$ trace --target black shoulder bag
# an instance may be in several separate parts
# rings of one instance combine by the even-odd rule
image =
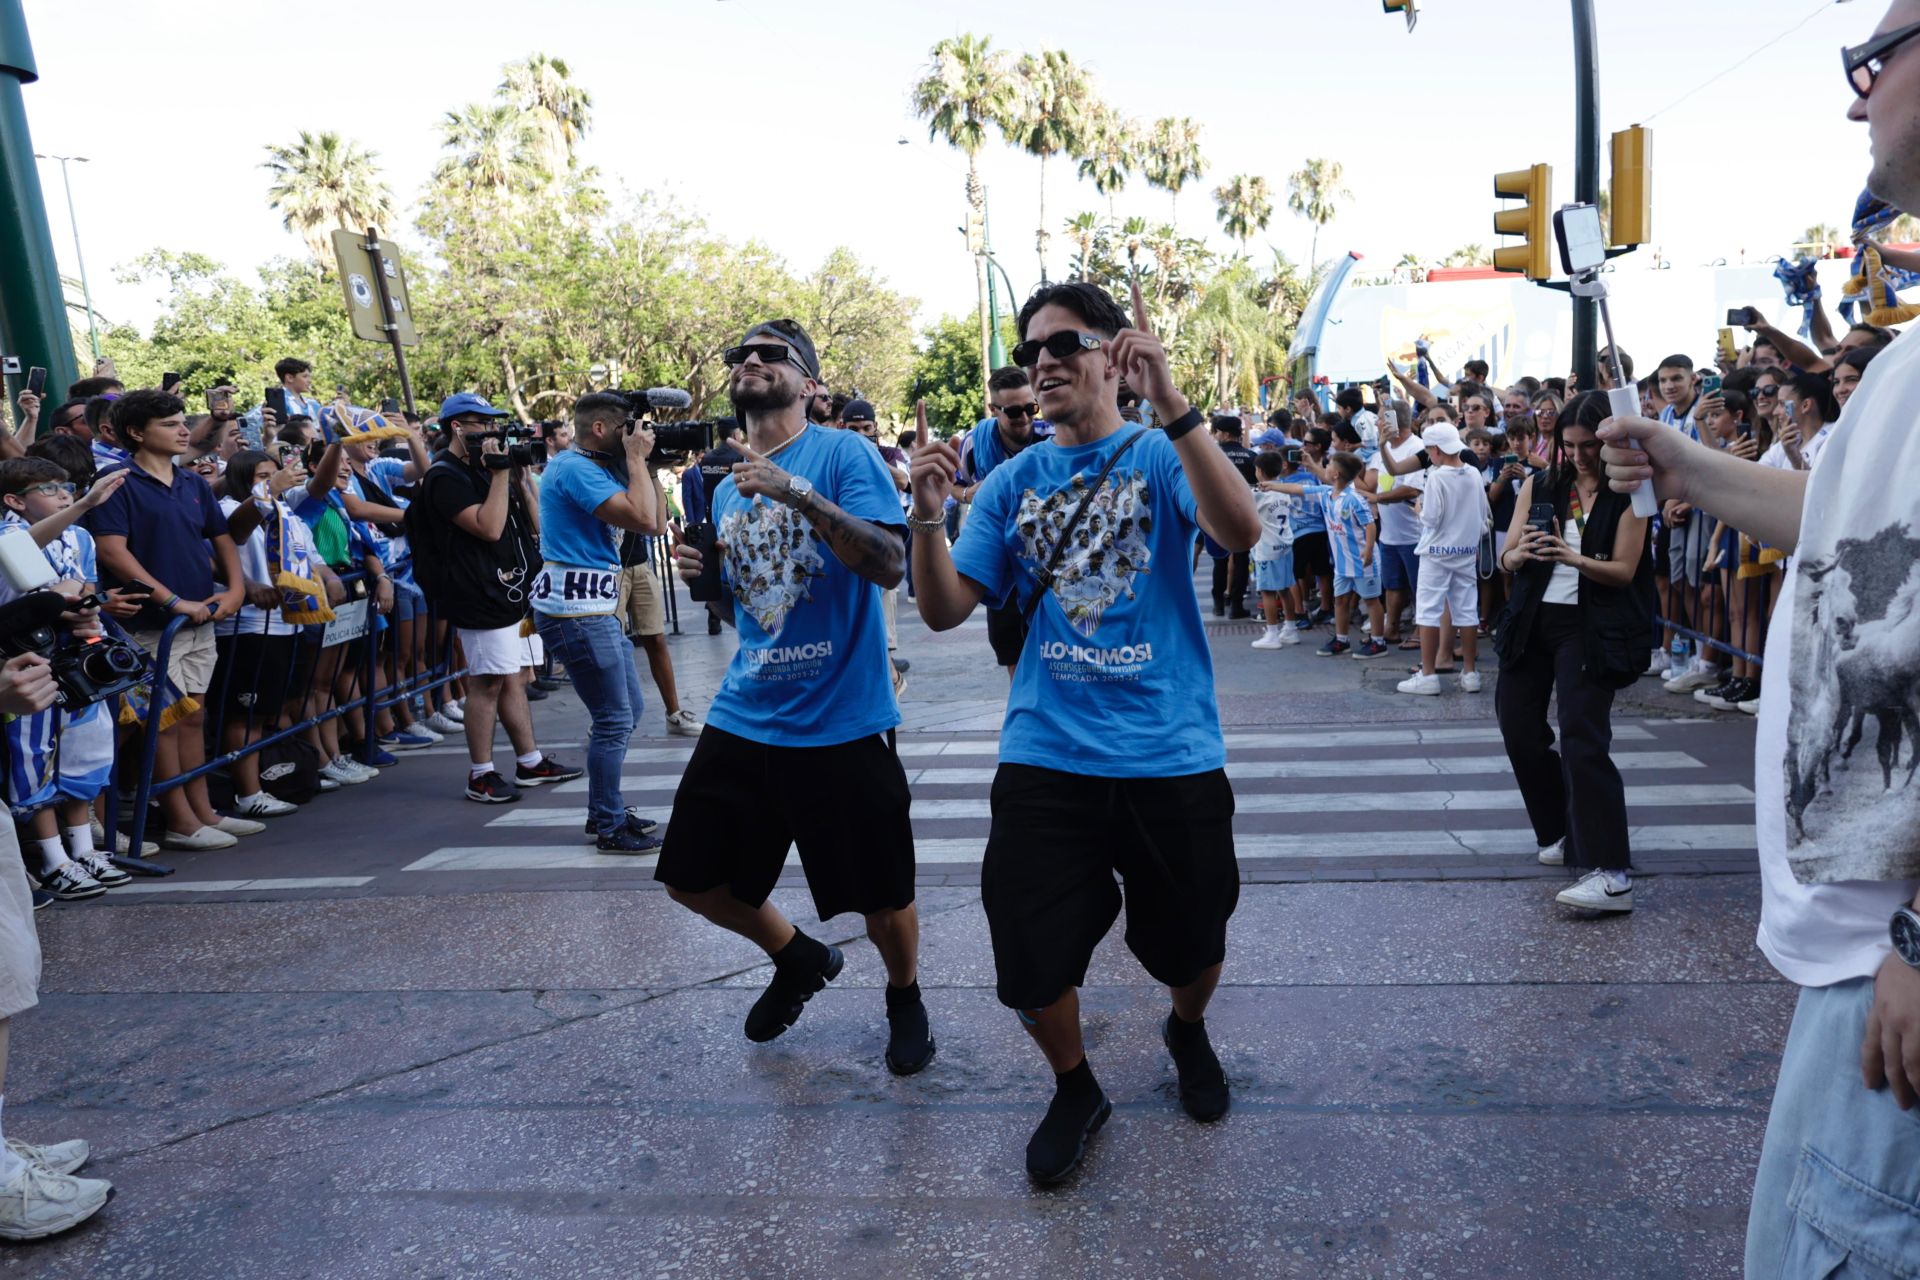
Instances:
[[[1072,535],[1091,502],[1116,464],[1149,430],[1143,428],[1124,441],[1108,459],[1075,508],[1056,540],[1044,566],[1034,571],[1039,587],[1022,610],[1022,623],[1030,626],[1032,616],[1055,580],[1054,575],[1064,555]]]

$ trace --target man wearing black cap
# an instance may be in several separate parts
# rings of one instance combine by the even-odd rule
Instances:
[[[656,875],[676,901],[760,946],[773,960],[772,980],[746,1016],[745,1034],[756,1043],[774,1039],[798,1019],[807,1000],[842,970],[842,951],[803,934],[768,899],[791,847],[796,845],[819,918],[858,911],[887,969],[888,1067],[899,1075],[918,1072],[935,1052],[917,982],[918,923],[914,905],[914,853],[906,779],[891,742],[900,714],[888,677],[880,595],[904,577],[903,527],[898,491],[878,453],[855,436],[808,422],[804,406],[820,379],[813,342],[797,322],[779,320],[757,326],[723,356],[731,371],[729,393],[748,430],[743,459],[714,492],[711,515],[725,591],[710,607],[739,629],[740,642],[678,789]],[[677,569],[689,583],[702,577],[703,554],[684,543],[676,548]]]
[[[848,402],[842,410],[841,419],[844,428],[862,436],[875,445],[887,465],[901,497],[903,514],[909,499],[908,491],[910,460],[900,448],[880,444],[875,413],[869,401],[856,398]],[[904,692],[910,661],[898,657],[897,605],[900,588],[896,586],[883,593],[883,611],[886,623],[889,659],[891,664],[896,697]]]

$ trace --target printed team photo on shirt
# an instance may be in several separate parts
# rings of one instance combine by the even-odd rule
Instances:
[[[771,640],[779,637],[791,612],[810,597],[812,581],[824,573],[824,557],[804,516],[793,508],[756,496],[752,502],[723,516],[718,524],[718,537],[725,549],[726,568],[737,606],[749,613]]]
[[[1112,474],[1094,495],[1061,556],[1050,588],[1076,631],[1092,639],[1105,613],[1119,598],[1136,599],[1134,576],[1150,571],[1152,555],[1149,544],[1152,522],[1149,488],[1145,478],[1137,473],[1123,480]],[[1077,472],[1066,487],[1043,498],[1031,487],[1023,492],[1015,524],[1021,541],[1021,558],[1035,571],[1046,566],[1069,520],[1087,493],[1088,476]]]

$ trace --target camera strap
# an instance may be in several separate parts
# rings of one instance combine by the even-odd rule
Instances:
[[[1064,556],[1071,537],[1092,501],[1119,460],[1149,431],[1146,427],[1135,432],[1118,447],[1102,467],[1076,506],[1055,542],[1044,566],[1033,571],[1039,587],[1022,609],[1022,622],[1028,626],[1044,595],[1054,584],[1054,576]]]

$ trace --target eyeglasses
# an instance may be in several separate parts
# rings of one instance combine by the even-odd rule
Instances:
[[[1869,96],[1875,82],[1883,70],[1886,58],[1898,47],[1916,36],[1920,36],[1920,23],[1915,23],[1874,38],[1860,45],[1842,49],[1843,65],[1850,85],[1858,96],[1863,99]]]
[[[62,428],[69,427],[84,420],[85,411],[75,411],[64,418],[56,420],[53,424],[53,429],[57,430]]]
[[[749,357],[757,357],[762,365],[770,367],[782,363],[791,363],[806,373],[805,368],[788,346],[778,343],[750,343],[726,349],[722,355],[723,362],[730,367],[743,365]]]
[[[1777,397],[1781,389],[1778,385],[1772,386],[1757,386],[1753,388],[1752,394],[1755,398],[1768,399]]]
[[[71,496],[77,492],[77,486],[70,482],[44,482],[27,487],[25,493],[39,494],[51,497],[63,494]]]
[[[1020,368],[1033,368],[1037,363],[1042,351],[1059,360],[1066,360],[1085,351],[1096,350],[1103,346],[1102,340],[1096,336],[1068,329],[1057,331],[1044,340],[1030,340],[1019,343],[1012,352],[1013,363]]]
[[[1022,404],[995,406],[999,411],[1010,417],[1016,417],[1031,418],[1037,415],[1038,407],[1037,402],[1029,402]]]

